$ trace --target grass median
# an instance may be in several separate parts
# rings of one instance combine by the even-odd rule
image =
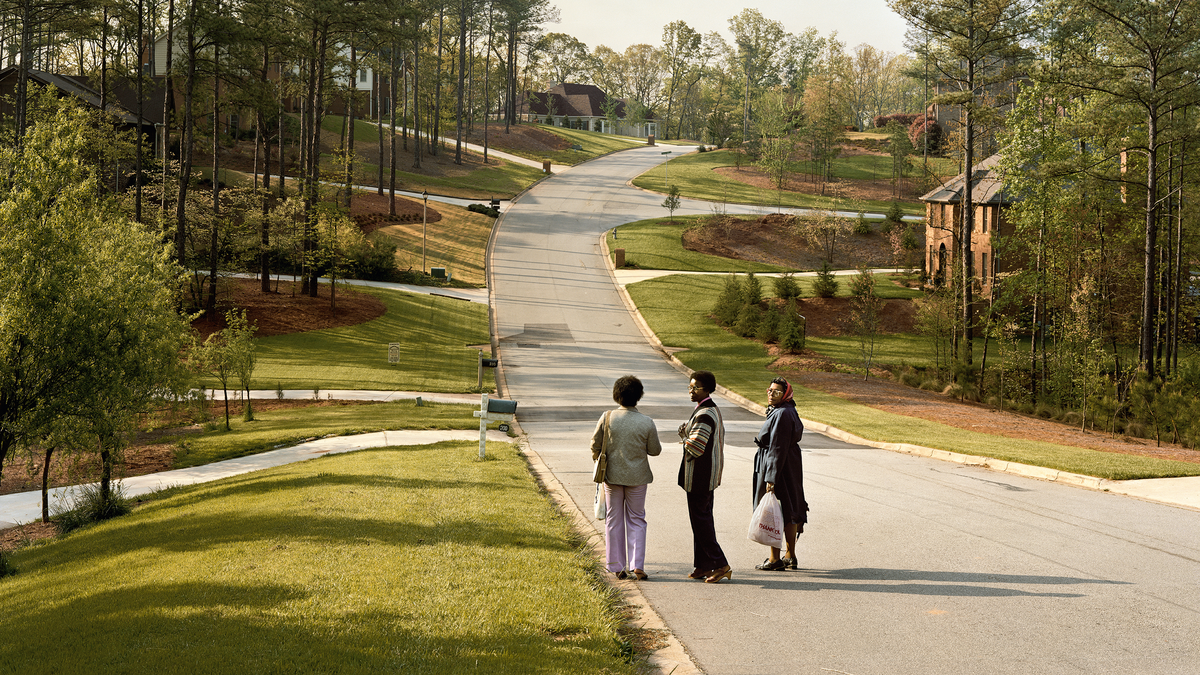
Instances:
[[[798,388],[797,403],[802,417],[825,423],[869,440],[893,443],[906,443],[966,454],[993,458],[1115,480],[1200,475],[1200,465],[976,433],[916,418],[888,413],[816,391]],[[775,374],[768,368],[775,359],[756,341],[740,338],[718,326],[708,317],[725,280],[719,276],[674,275],[630,285],[628,291],[652,330],[666,346],[684,348],[674,356],[691,368],[712,371],[722,385],[765,406],[765,385]],[[913,354],[912,336],[885,336],[880,345],[880,356]],[[829,350],[832,343],[846,353],[856,338],[810,340],[808,347],[818,351]],[[920,363],[909,355],[909,363]],[[763,287],[769,295],[769,283]]]
[[[476,390],[478,374],[477,351],[467,346],[489,344],[488,307],[482,304],[433,295],[410,293],[394,290],[356,287],[380,298],[387,307],[386,313],[377,319],[353,326],[259,338],[257,342],[257,363],[252,387],[262,389],[358,389],[392,391],[465,392]],[[400,343],[400,363],[391,365],[388,360],[389,343]],[[494,386],[489,371],[485,375],[484,388]]]
[[[779,205],[783,207],[815,208],[886,213],[892,202],[872,200],[851,201],[796,192],[784,192],[780,194],[777,190],[760,188],[718,173],[715,169],[737,166],[737,156],[730,150],[715,150],[707,152],[686,154],[668,161],[666,169],[656,167],[633,179],[634,186],[666,194],[666,179],[679,188],[681,197],[698,199],[721,203],[759,204],[768,207]],[[850,177],[868,174],[870,160],[851,157],[834,169],[838,177]],[[902,212],[912,215],[924,215],[923,206],[913,202],[900,202]],[[796,181],[802,178],[794,172],[789,180]],[[743,159],[743,166],[751,166],[753,160]]]
[[[488,461],[477,461],[473,443],[442,443],[426,446],[384,448],[326,457],[169,492],[125,516],[11,554],[17,575],[0,580],[1,663],[5,672],[124,672],[563,673],[568,672],[633,673],[615,596],[598,579],[595,559],[575,545],[568,521],[557,514],[539,490],[512,444],[490,444]]]
[[[606,234],[609,249],[622,248],[626,250],[626,261],[642,269],[675,270],[701,272],[782,272],[786,269],[774,265],[705,254],[685,249],[682,243],[682,235],[686,230],[699,224],[701,216],[682,216],[675,218],[655,218],[628,223]]]

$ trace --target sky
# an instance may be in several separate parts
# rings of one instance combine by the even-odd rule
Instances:
[[[813,26],[823,38],[836,31],[849,50],[861,43],[868,43],[878,49],[899,54],[907,51],[904,47],[905,22],[887,6],[886,0],[778,0],[754,3],[711,0],[549,0],[559,10],[561,22],[544,24],[542,30],[569,34],[587,45],[590,51],[602,44],[620,52],[632,44],[645,43],[660,47],[663,27],[673,21],[682,20],[700,33],[718,31],[727,42],[732,43],[727,20],[747,7],[754,7],[766,18],[781,22],[788,33],[798,33]]]

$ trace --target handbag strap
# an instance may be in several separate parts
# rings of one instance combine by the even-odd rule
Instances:
[[[604,432],[602,436],[602,441],[600,457],[606,459],[611,429],[610,428],[610,421],[611,411],[606,411],[604,419]]]

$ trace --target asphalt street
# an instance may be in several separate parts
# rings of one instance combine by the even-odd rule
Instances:
[[[588,439],[602,410],[612,407],[610,386],[619,375],[637,374],[648,388],[640,409],[656,419],[666,449],[650,462],[656,478],[648,493],[648,554],[642,592],[706,674],[843,673],[852,675],[1064,673],[1196,674],[1200,667],[1200,512],[922,457],[856,446],[807,432],[803,444],[810,522],[799,543],[800,571],[756,572],[767,551],[744,536],[750,515],[751,439],[761,419],[722,400],[729,431],[724,483],[716,495],[716,529],[734,570],[732,581],[715,586],[690,580],[692,546],[684,495],[675,480],[681,454],[674,430],[690,411],[686,379],[649,346],[620,297],[600,250],[599,234],[617,225],[662,214],[661,197],[629,187],[627,181],[665,158],[652,146],[603,157],[543,181],[511,204],[498,228],[490,260],[493,318],[507,395],[520,401],[519,417],[530,444],[584,512],[590,512],[593,490]],[[680,213],[705,213],[710,205],[688,201]],[[802,418],[807,402],[797,399]]]

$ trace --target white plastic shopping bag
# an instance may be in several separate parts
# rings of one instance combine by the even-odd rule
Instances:
[[[763,495],[753,514],[748,533],[748,539],[764,545],[782,549],[783,520],[780,502],[773,493],[768,492]]]
[[[594,504],[594,515],[597,520],[606,520],[606,497],[603,488],[603,483],[596,483],[596,490]]]

